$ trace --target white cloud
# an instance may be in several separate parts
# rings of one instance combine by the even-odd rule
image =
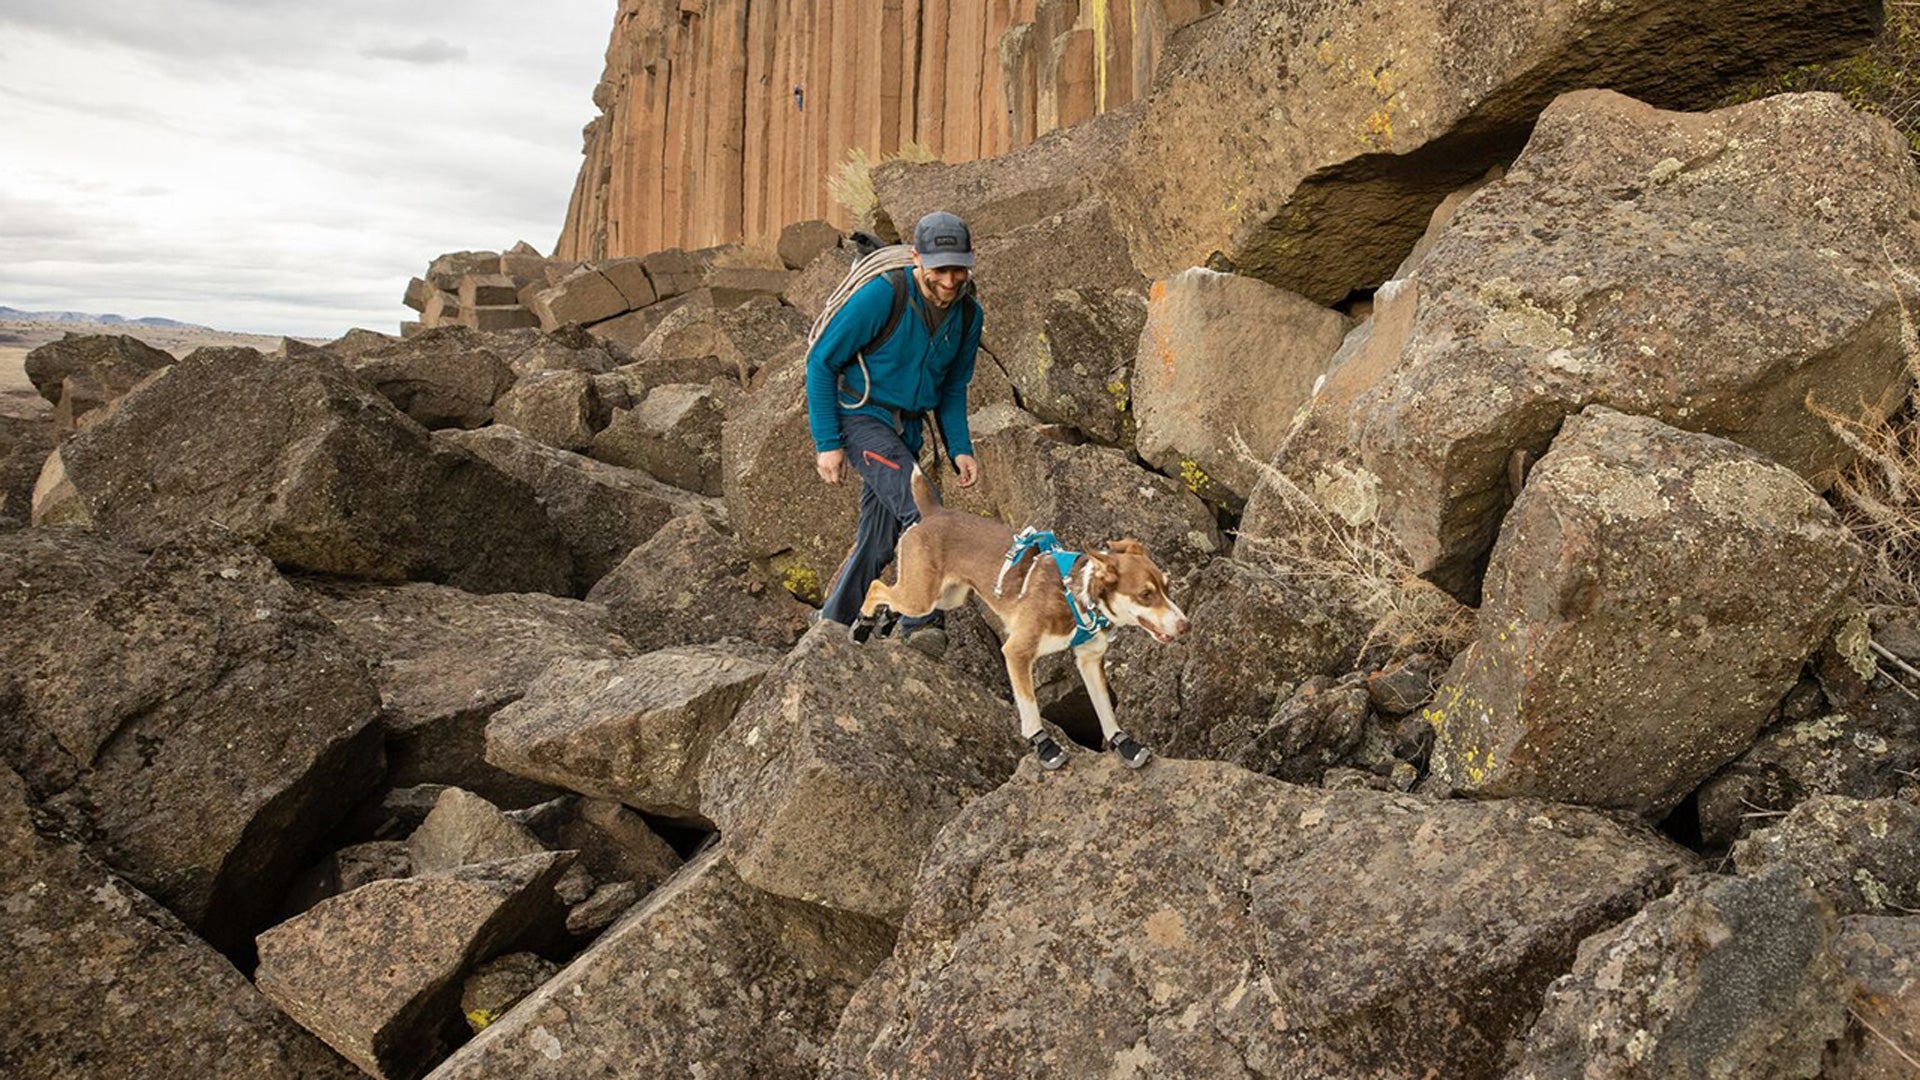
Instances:
[[[155,0],[137,5],[101,0],[0,0],[0,107],[8,115],[7,168],[0,172],[0,305],[165,316],[227,329],[332,336],[355,324],[391,331],[408,312],[398,302],[406,281],[440,251],[503,247],[523,238],[545,250],[557,235],[580,160],[579,128],[588,120],[617,0],[564,0],[550,5],[484,0],[450,11],[366,0]]]

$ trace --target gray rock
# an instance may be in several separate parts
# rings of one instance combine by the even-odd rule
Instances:
[[[558,661],[530,686],[526,697],[496,714],[487,726],[487,758],[496,766],[577,792],[611,799],[660,816],[704,822],[700,775],[710,748],[780,656],[756,646],[711,645],[671,648],[624,660]]]
[[[533,372],[518,379],[496,402],[492,419],[498,424],[516,429],[535,441],[560,450],[584,452],[591,446],[596,430],[593,419],[600,410],[594,382],[588,373],[575,370]]]
[[[59,436],[50,420],[0,416],[0,532],[28,527],[32,522],[33,490],[50,453],[55,447]]]
[[[1178,477],[1209,503],[1240,506],[1256,486],[1258,463],[1270,462],[1350,328],[1346,316],[1253,278],[1194,267],[1152,284],[1145,328],[1139,336],[1131,383],[1132,414],[1138,427],[1137,446],[1142,458],[1165,474]],[[1244,457],[1236,443],[1243,443],[1253,460]]]
[[[1846,988],[1830,949],[1837,928],[1832,911],[1791,873],[1776,872],[1753,878],[1694,876],[1626,922],[1582,942],[1574,969],[1547,990],[1543,1011],[1527,1037],[1522,1063],[1511,1074],[1514,1080],[1540,1080],[1576,1076],[1620,1077],[1735,1076],[1757,1080],[1806,1080],[1819,1075],[1824,1044],[1841,1034],[1846,1016]]]
[[[455,787],[444,790],[423,823],[408,838],[407,847],[415,874],[444,874],[474,864],[500,861],[543,853],[547,850],[533,833],[479,796]]]
[[[1920,919],[1877,916],[1851,916],[1840,919],[1841,931],[1833,949],[1853,990],[1847,1033],[1829,1049],[1822,1080],[1895,1080],[1912,1075],[1919,1049],[1912,1034],[1920,1031]]]
[[[1317,784],[1328,770],[1348,757],[1360,744],[1366,731],[1369,703],[1365,685],[1354,683],[1338,684],[1322,675],[1308,680],[1280,706],[1267,727],[1245,743],[1233,760],[1244,767],[1294,783]]]
[[[837,247],[841,240],[840,231],[829,222],[822,220],[810,220],[789,224],[781,230],[776,247],[780,260],[790,270],[801,270],[826,251]]]
[[[465,981],[461,990],[460,1011],[473,1031],[478,1032],[486,1028],[559,971],[558,965],[533,953],[519,952],[498,957],[478,967]]]
[[[1437,729],[1433,771],[1456,789],[1497,796],[1525,794],[1660,816],[1749,745],[1826,631],[1858,572],[1859,548],[1831,511],[1795,474],[1733,443],[1596,406],[1567,421],[1508,516],[1493,556],[1475,641],[1458,657],[1425,716]]]
[[[484,728],[495,711],[525,694],[527,686],[551,663],[561,658],[602,659],[633,655],[602,605],[535,594],[473,594],[451,587],[421,583],[395,586],[311,579],[296,584],[365,660],[380,694],[382,720],[387,730],[388,786],[400,788],[429,783],[457,785],[504,806],[523,806],[551,796],[552,789],[492,767],[484,759]]]
[[[1519,152],[1541,110],[1560,92],[1607,85],[1674,109],[1705,109],[1745,81],[1790,65],[1849,55],[1868,41],[1876,25],[1872,5],[1851,0],[1811,4],[1722,2],[1693,6],[1682,18],[1660,0],[1638,0],[1602,11],[1564,0],[1522,8],[1469,6],[1417,11],[1393,0],[1346,4],[1258,0],[1236,4],[1183,34],[1156,70],[1154,91],[1104,187],[1140,270],[1155,279],[1213,259],[1328,305],[1387,277],[1418,240],[1432,210],[1447,194]]]
[[[1383,290],[1365,346],[1335,365],[1292,454],[1304,461],[1353,458],[1379,483],[1380,514],[1422,573],[1469,602],[1511,492],[1513,454],[1541,455],[1563,419],[1594,403],[1740,442],[1824,487],[1854,454],[1815,409],[1869,419],[1886,415],[1904,399],[1906,375],[1899,338],[1899,302],[1884,267],[1920,262],[1920,222],[1894,209],[1920,197],[1920,182],[1903,141],[1880,119],[1852,111],[1837,95],[1787,95],[1706,114],[1664,113],[1614,92],[1568,93],[1546,110],[1509,175],[1469,200],[1413,276]]]
[[[348,846],[330,853],[298,875],[290,887],[282,909],[281,920],[289,919],[308,910],[321,901],[350,891],[372,881],[408,877],[414,872],[408,845],[400,841],[378,840]]]
[[[559,534],[573,562],[574,595],[583,596],[634,549],[679,514],[702,512],[719,515],[718,503],[661,483],[640,471],[613,466],[547,446],[507,428],[495,427],[473,432],[445,432],[435,437],[467,450],[532,488],[540,497],[545,514]]]
[[[720,451],[722,426],[730,404],[738,400],[743,391],[721,380],[710,384],[665,384],[655,387],[636,408],[615,413],[609,425],[595,437],[591,450],[593,458],[616,465],[640,470],[668,484],[707,496],[722,496]]]
[[[802,1080],[815,1076],[822,1049],[853,990],[886,954],[892,943],[892,930],[872,920],[766,894],[739,881],[717,850],[695,861],[636,908],[551,980],[458,1051],[434,1074],[435,1080],[481,1080],[509,1076],[533,1080],[562,1080],[584,1076],[683,1076],[695,1064],[715,1080]]]
[[[813,612],[749,561],[736,538],[719,530],[704,514],[685,514],[672,519],[593,586],[588,601],[603,604],[614,625],[636,650],[645,651],[677,645],[709,643],[729,636],[785,650],[803,634]]]
[[[835,626],[820,624],[768,675],[709,753],[700,780],[703,808],[726,838],[730,857],[744,881],[775,893],[897,922],[907,906],[913,874],[935,833],[969,801],[991,790],[1011,774],[1022,750],[1015,714],[1005,702],[903,643],[888,641],[857,647]]]
[[[567,556],[528,488],[467,453],[435,443],[422,429],[332,363],[274,361],[247,349],[215,354],[203,349],[121,399],[109,415],[60,447],[64,473],[92,523],[146,549],[208,519],[259,545],[279,566],[381,580],[431,579],[474,591],[567,591]]]
[[[304,864],[307,849],[377,782],[381,765],[378,699],[362,662],[345,640],[258,553],[219,530],[206,529],[139,562],[86,532],[38,529],[0,535],[0,636],[8,661],[0,689],[0,750],[36,795],[77,834],[91,837],[95,854],[231,956],[244,957],[250,940],[278,911],[284,889]]]
[[[1664,887],[1691,857],[1667,842],[1593,812],[1526,800],[1480,803],[1298,788],[1221,763],[1160,759],[1136,773],[1106,754],[1077,756],[1059,772],[1044,773],[1030,760],[1000,789],[973,802],[945,827],[923,861],[896,951],[849,1004],[822,1077],[1107,1076],[1498,1076],[1503,1044],[1525,1024],[1546,984],[1569,964],[1579,939],[1623,917]]]
[[[566,921],[567,932],[576,937],[589,937],[602,932],[637,902],[642,894],[642,888],[630,880],[600,885],[589,897],[570,909]]]
[[[98,406],[125,393],[144,378],[174,363],[174,356],[126,335],[83,335],[67,333],[61,339],[32,349],[22,361],[25,373],[35,389],[52,404],[60,405],[62,385],[70,378],[78,378],[98,391],[88,407]],[[86,409],[72,409],[67,430],[71,430],[71,422]]]
[[[1733,849],[1733,861],[1741,874],[1757,874],[1780,864],[1793,868],[1842,915],[1874,915],[1912,912],[1920,907],[1920,806],[1896,799],[1857,800],[1825,795],[1807,799],[1784,817],[1738,842]]]
[[[323,903],[259,936],[259,992],[349,1060],[380,1080],[411,1080],[424,1074],[466,1030],[458,1009],[463,977],[479,964],[499,954],[516,951],[551,936],[560,918],[553,896],[553,883],[571,863],[571,853],[545,853],[502,862],[466,866],[447,874],[375,882]]]
[[[0,981],[0,1007],[10,1019],[0,1027],[0,1069],[20,1080],[58,1080],[82,1076],[99,1080],[147,1080],[152,1077],[192,1076],[215,1080],[347,1080],[361,1075],[265,1000],[230,962],[197,938],[169,912],[86,854],[78,845],[43,833],[35,825],[25,786],[14,772],[0,764],[0,939],[11,944],[7,977]]]
[[[464,327],[453,326],[430,329],[400,342],[369,348],[348,361],[348,367],[366,384],[390,400],[402,412],[426,428],[476,428],[493,421],[493,403],[514,384],[513,372],[502,358],[484,345],[480,334]]]

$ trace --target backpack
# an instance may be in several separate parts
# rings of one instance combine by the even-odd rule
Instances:
[[[891,280],[893,295],[889,316],[879,333],[854,354],[863,378],[863,391],[857,401],[840,403],[844,408],[857,409],[867,404],[870,396],[871,379],[865,363],[865,356],[885,343],[895,332],[906,309],[908,298],[908,272],[913,264],[913,250],[910,244],[885,245],[869,233],[855,232],[851,239],[860,256],[824,304],[808,333],[808,350],[815,345],[837,313],[856,292],[876,278],[886,276]],[[963,341],[970,330],[971,309],[968,305],[962,312],[961,336]],[[962,300],[972,296],[969,289],[962,293]]]

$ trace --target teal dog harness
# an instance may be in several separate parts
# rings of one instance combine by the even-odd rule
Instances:
[[[1082,553],[1063,550],[1054,533],[1029,526],[1014,537],[996,581],[995,596],[1002,596],[1005,578],[1029,553],[1052,558],[1060,576],[1064,595],[1075,622],[1075,632],[1069,644],[1069,648],[1078,648],[1112,625],[1110,618],[1094,606],[1090,600],[1084,602],[1074,594],[1070,583],[1073,566],[1083,557]],[[1024,595],[1026,584],[1024,580],[1019,594]]]

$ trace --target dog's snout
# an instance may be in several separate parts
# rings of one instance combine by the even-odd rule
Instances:
[[[1190,622],[1188,618],[1183,615],[1176,618],[1174,625],[1174,633],[1176,637],[1187,633],[1190,627]]]

